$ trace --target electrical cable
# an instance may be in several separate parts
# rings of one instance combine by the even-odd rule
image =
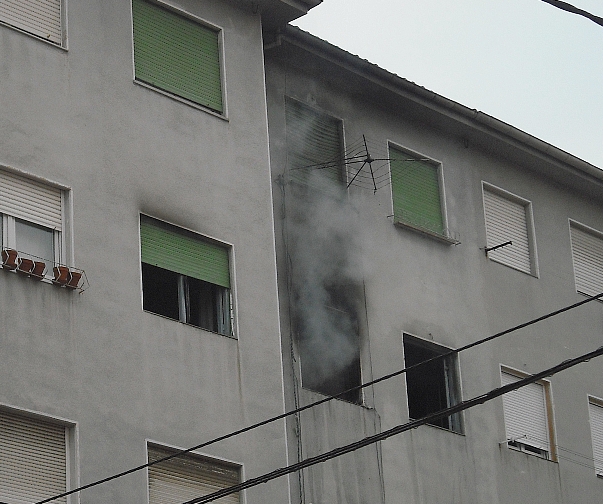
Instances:
[[[549,4],[562,10],[582,16],[594,22],[599,25],[603,26],[603,18],[595,15],[584,10],[576,7],[566,2],[558,0],[541,0],[544,2]]]
[[[184,450],[178,451],[168,456],[135,467],[48,498],[37,502],[34,504],[45,504],[52,501],[75,493],[128,475],[154,465],[230,438],[314,407],[340,397],[344,395],[392,378],[407,372],[427,363],[436,361],[503,336],[514,331],[524,328],[573,309],[603,297],[603,292],[596,295],[591,296],[581,301],[549,313],[464,346],[457,349],[453,349],[416,364],[401,369],[376,379],[345,390],[339,393],[289,411],[213,439]]]
[[[299,463],[283,467],[271,472],[248,480],[242,483],[187,501],[182,504],[201,504],[213,501],[219,498],[260,484],[285,475],[332,459],[386,439],[390,437],[462,411],[469,409],[527,385],[594,358],[603,355],[603,345],[595,350],[571,359],[566,360],[552,367],[533,375],[512,383],[493,389],[486,393],[424,417],[395,427],[386,431],[340,447],[319,455],[306,459]]]

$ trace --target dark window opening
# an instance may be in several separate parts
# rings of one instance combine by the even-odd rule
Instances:
[[[143,298],[143,309],[147,311],[196,326],[216,333],[230,335],[230,294],[229,289],[142,262]]]
[[[407,393],[409,413],[409,417],[413,419],[419,419],[457,404],[459,395],[454,355],[423,364],[406,372]],[[447,352],[447,350],[404,334],[404,349],[405,367],[409,367],[429,360]],[[460,415],[457,414],[428,422],[429,424],[457,432],[461,432]]]
[[[333,396],[361,384],[359,325],[357,321],[354,289],[349,286],[338,286],[326,289],[328,301],[326,306],[317,307],[313,317],[302,317],[297,321],[301,359],[302,387],[327,395]],[[362,394],[360,388],[342,394],[339,399],[358,404],[362,403]]]

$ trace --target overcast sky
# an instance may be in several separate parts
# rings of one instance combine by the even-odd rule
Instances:
[[[294,25],[432,91],[465,105],[491,115],[603,169],[603,27],[583,17],[563,11],[540,0],[326,0]],[[603,18],[603,0],[565,0],[578,7]]]

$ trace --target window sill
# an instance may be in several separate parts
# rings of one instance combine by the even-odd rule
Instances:
[[[4,26],[29,37],[42,42],[48,45],[62,50],[67,52],[67,47],[65,41],[65,34],[63,29],[62,41],[60,43],[47,39],[42,36],[35,34],[4,21],[0,21],[0,25]]]
[[[135,84],[165,96],[181,103],[202,111],[211,115],[218,118],[228,122],[229,120],[225,112],[221,113],[177,95],[164,90],[146,82],[139,80],[135,78],[134,81]]]
[[[506,263],[500,260],[486,256],[488,260],[504,266],[511,269],[532,277],[535,278],[539,279],[539,274],[531,271],[527,271]]]
[[[196,325],[185,322],[157,313],[143,309],[143,312],[151,315],[160,317],[164,319],[184,325],[192,328],[210,333],[219,336],[228,338],[234,340],[239,340],[234,334],[232,335],[224,334],[207,329]]]
[[[0,269],[7,273],[14,274],[25,279],[29,280],[33,283],[39,283],[50,284],[56,287],[61,288],[67,291],[75,291],[81,294],[90,286],[84,271],[76,268],[71,268],[60,266],[66,271],[66,275],[64,279],[59,280],[59,278],[51,273],[47,272],[40,276],[36,275],[29,271],[19,269],[20,266],[15,268],[9,267],[0,262]]]
[[[588,294],[579,290],[575,291],[582,296],[588,297],[589,298],[597,295],[601,293],[592,294]],[[596,301],[601,302],[603,302],[603,297],[596,299]],[[600,476],[603,477],[603,475]]]
[[[461,431],[458,431],[450,429],[427,423],[424,424],[419,427],[428,427],[436,429],[440,431],[446,432],[457,435],[463,437],[465,437],[465,433]],[[409,418],[409,421],[416,421],[416,419]]]
[[[461,243],[456,233],[451,233],[449,230],[444,233],[440,233],[421,227],[417,225],[406,222],[400,221],[395,221],[394,224],[397,227],[410,230],[418,233],[435,240],[449,245],[457,245]]]
[[[531,450],[525,448],[523,445],[519,446],[512,446],[507,443],[506,445],[509,450],[517,453],[521,453],[528,456],[532,456],[545,461],[556,463],[557,461],[550,457],[550,452],[542,451],[546,453],[541,454]]]
[[[370,410],[373,409],[363,403],[365,402],[357,402],[351,401],[347,399],[339,397],[335,397],[336,400],[354,406],[358,406],[366,409]],[[324,398],[334,397],[322,392],[306,387],[302,385],[303,390],[312,394],[320,395]]]

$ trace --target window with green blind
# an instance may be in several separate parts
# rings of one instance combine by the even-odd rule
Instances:
[[[285,104],[287,150],[288,168],[291,180],[306,184],[316,181],[318,185],[327,180],[340,184],[342,180],[343,148],[342,124],[340,120],[312,108],[296,100],[287,98]]]
[[[224,112],[223,101],[219,41],[220,32],[155,3],[144,0],[132,0],[135,73],[136,79],[220,113]]]
[[[145,216],[141,216],[140,231],[143,290],[143,308],[147,311],[225,335],[232,335],[229,254],[228,248],[190,232]]]
[[[419,157],[390,145],[389,149],[394,217],[395,223],[425,231],[429,233],[446,237],[447,233],[443,212],[439,165],[433,161]]]

